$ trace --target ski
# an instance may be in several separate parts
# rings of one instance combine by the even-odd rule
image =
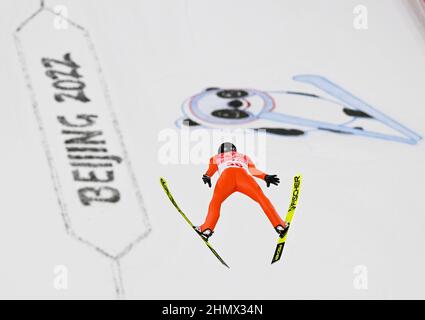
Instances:
[[[225,266],[228,268],[230,268],[208,241],[207,241],[199,234],[195,231],[194,226],[187,216],[185,214],[180,208],[174,199],[168,187],[167,183],[165,179],[161,177],[160,179],[160,183],[166,194],[171,202],[184,219],[190,226],[193,231],[194,232],[200,237],[205,244],[219,261]]]
[[[295,211],[299,197],[299,194],[301,185],[302,175],[298,175],[293,177],[293,184],[291,201],[289,207],[285,220],[289,225],[286,233],[283,238],[279,237],[272,261],[272,264],[280,260],[286,241],[289,230]]]

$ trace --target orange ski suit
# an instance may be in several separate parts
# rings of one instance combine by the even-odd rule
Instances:
[[[201,226],[201,231],[208,229],[213,231],[218,221],[222,202],[228,198],[233,192],[240,192],[248,196],[259,204],[274,227],[280,225],[285,226],[285,222],[281,218],[268,198],[264,194],[260,186],[257,184],[252,176],[264,180],[266,174],[257,169],[251,159],[245,155],[234,151],[219,154],[211,158],[209,164],[209,168],[205,174],[211,178],[217,170],[221,174],[215,186],[213,196],[211,200],[205,222]]]

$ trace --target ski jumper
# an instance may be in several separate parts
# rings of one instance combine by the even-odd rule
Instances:
[[[219,154],[212,157],[209,162],[209,167],[205,175],[212,177],[218,171],[220,175],[215,186],[212,199],[209,205],[208,212],[205,222],[201,226],[201,231],[209,229],[213,232],[220,215],[221,204],[234,192],[240,192],[248,196],[259,204],[270,221],[274,228],[279,225],[285,226],[285,222],[280,217],[270,201],[264,194],[261,188],[254,179],[253,176],[258,178],[264,180],[266,174],[257,169],[254,164],[248,156],[239,153],[234,151]]]

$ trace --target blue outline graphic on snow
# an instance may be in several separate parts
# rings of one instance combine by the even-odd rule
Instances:
[[[250,114],[248,119],[244,120],[224,119],[217,120],[216,118],[211,116],[199,115],[204,121],[216,125],[223,124],[223,128],[227,125],[242,124],[257,119],[265,119],[281,123],[297,125],[312,128],[306,132],[326,129],[327,130],[367,137],[415,145],[422,137],[416,133],[378,110],[326,78],[318,75],[298,75],[293,77],[293,80],[311,85],[330,95],[337,100],[330,99],[313,94],[287,91],[267,91],[268,93],[277,94],[297,94],[306,96],[306,98],[314,98],[323,100],[363,112],[371,116],[375,120],[400,133],[402,136],[388,134],[354,128],[347,126],[358,118],[354,116],[352,119],[341,124],[336,124],[287,115],[282,113],[273,112],[270,101],[260,113],[256,115]],[[184,119],[191,117],[185,111],[186,100],[182,106],[182,111],[184,116],[176,121],[175,125],[180,128]],[[270,99],[261,91],[249,89],[249,91],[261,96],[266,102]],[[191,98],[195,102],[202,98],[205,93],[200,93]],[[207,126],[199,124],[199,127],[209,128]]]

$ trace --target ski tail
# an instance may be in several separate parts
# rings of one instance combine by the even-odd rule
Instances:
[[[217,252],[209,243],[204,240],[204,241],[208,247],[218,260],[225,266],[230,269],[229,265],[225,262]]]
[[[280,260],[283,250],[285,243],[286,242],[280,242],[282,243],[278,243],[275,250],[271,264],[272,264]]]

